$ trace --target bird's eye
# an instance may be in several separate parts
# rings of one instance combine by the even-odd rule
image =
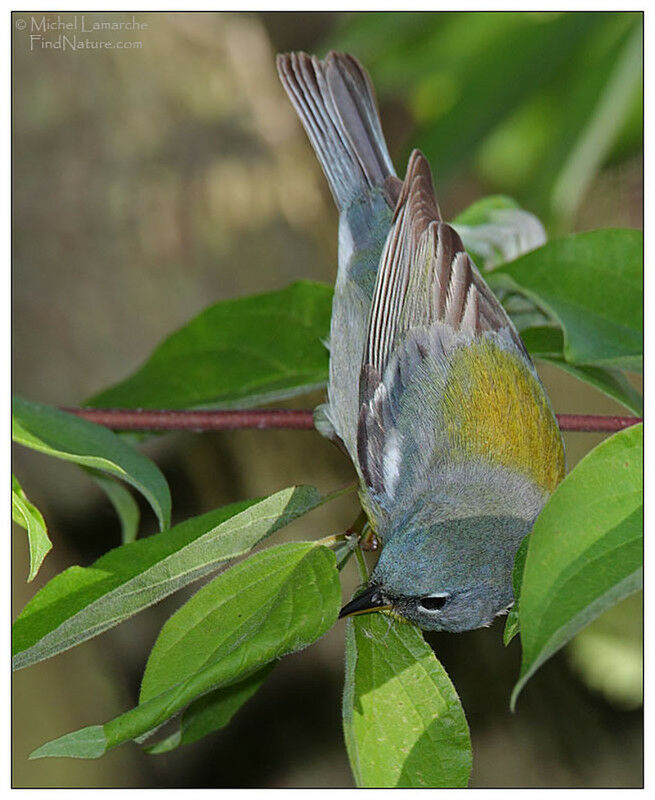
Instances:
[[[436,611],[443,608],[448,600],[450,595],[445,593],[426,596],[419,600],[419,604],[424,610],[431,611]]]

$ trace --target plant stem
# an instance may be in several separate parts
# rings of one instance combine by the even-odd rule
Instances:
[[[312,410],[301,409],[294,410],[282,409],[230,410],[223,411],[187,410],[97,409],[64,407],[64,411],[116,430],[151,431],[178,431],[187,430],[196,432],[247,429],[279,429],[314,430]],[[644,421],[642,417],[561,414],[557,416],[561,431],[598,432],[615,432]]]
[[[363,583],[368,583],[369,577],[368,569],[361,548],[357,545],[355,552],[356,560],[361,579]]]

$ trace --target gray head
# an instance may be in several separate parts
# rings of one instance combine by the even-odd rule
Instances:
[[[426,630],[463,631],[489,625],[497,615],[505,612],[513,601],[511,578],[515,554],[522,539],[530,530],[531,522],[519,517],[473,516],[446,520],[424,526],[412,525],[394,535],[384,546],[368,588],[342,610],[341,616],[388,608]]]

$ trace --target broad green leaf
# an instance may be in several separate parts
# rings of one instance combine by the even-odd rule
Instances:
[[[275,663],[270,663],[245,680],[224,688],[211,691],[190,704],[187,709],[183,712],[179,728],[163,740],[145,748],[149,754],[158,754],[168,752],[182,744],[188,744],[196,741],[215,731],[225,727],[231,720],[234,715],[258,690],[273,669]]]
[[[28,578],[28,583],[35,577],[46,555],[52,547],[52,543],[48,536],[45,521],[40,511],[28,499],[15,476],[12,473],[12,519],[27,531],[28,537],[30,560],[30,566]]]
[[[238,648],[243,661],[261,666],[277,656],[259,658],[258,651],[271,652],[284,640],[293,651],[306,646],[313,640],[315,630],[325,631],[336,619],[340,597],[334,554],[311,542],[280,545],[257,554],[214,579],[172,616],[163,628],[150,654],[141,686],[140,702],[144,703],[201,670],[209,662],[226,657]]]
[[[259,501],[253,500],[232,504],[186,521],[162,533],[121,546],[104,555],[88,568],[74,566],[55,577],[28,603],[14,623],[13,636],[13,669],[25,667],[54,655],[102,633],[189,583],[215,570],[224,562],[244,554],[259,541],[311,510],[323,501],[314,487],[290,487]]]
[[[170,525],[171,502],[169,488],[163,475],[154,462],[136,450],[107,428],[87,421],[49,406],[14,397],[13,402],[12,433],[15,442],[51,456],[96,469],[128,482],[144,495],[158,518],[161,530]]]
[[[99,407],[186,408],[203,406],[220,407],[247,407],[298,395],[323,386],[327,379],[328,353],[323,342],[328,333],[333,289],[326,285],[299,280],[283,290],[216,303],[163,341],[139,370],[122,382],[91,398],[87,404]]]
[[[491,269],[505,262],[513,260],[525,253],[542,246],[546,241],[546,231],[536,216],[519,208],[518,204],[510,198],[500,195],[485,198],[475,203],[455,218],[452,224],[460,236],[467,251],[480,269]]]
[[[346,671],[343,705],[344,735],[351,765],[358,787],[385,788],[466,787],[471,772],[471,748],[468,727],[458,696],[445,671],[415,626],[390,619],[386,614],[374,613],[350,618],[347,623],[346,644]]]
[[[165,624],[151,653],[143,680],[139,705],[103,726],[105,750],[148,733],[207,692],[242,682],[273,661],[307,646],[324,634],[337,619],[341,594],[334,553],[312,541],[280,545],[257,553],[221,574],[197,593]],[[74,747],[69,734],[39,748],[31,757],[48,756],[63,742],[70,752]],[[74,753],[80,757],[98,757],[97,750],[90,756],[86,747]]]
[[[608,438],[586,456],[560,484],[538,517],[531,534],[525,565],[519,605],[520,632],[523,654],[520,676],[512,695],[512,707],[526,682],[539,667],[583,627],[612,605],[642,586],[643,494],[643,425],[635,425]]]
[[[487,276],[491,287],[521,292],[547,312],[562,326],[564,338],[564,358],[569,364],[640,369],[643,350],[642,313],[643,296],[642,285],[642,234],[636,230],[604,229],[552,240],[543,247],[498,268]]]
[[[92,477],[104,491],[115,509],[121,523],[122,539],[123,543],[133,542],[137,536],[140,518],[139,507],[131,493],[120,483],[96,470],[87,470]]]
[[[563,357],[563,337],[561,329],[546,326],[528,328],[520,332],[522,339],[532,357],[555,366],[592,386],[623,405],[637,416],[643,414],[643,398],[621,371],[607,368],[569,364]]]

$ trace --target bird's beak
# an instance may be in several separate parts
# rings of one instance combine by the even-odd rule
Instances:
[[[392,606],[387,599],[383,596],[378,587],[372,586],[367,589],[344,606],[339,613],[339,618],[353,615],[369,613],[392,608]]]

